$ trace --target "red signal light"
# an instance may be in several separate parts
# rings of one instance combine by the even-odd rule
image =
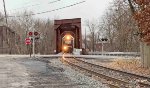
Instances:
[[[34,32],[35,37],[36,36],[40,34],[38,32]],[[28,35],[31,36],[33,35],[33,32],[29,32]]]
[[[38,32],[34,32],[34,35],[37,36],[38,34]]]
[[[33,33],[31,32],[29,32],[29,36],[32,36]]]

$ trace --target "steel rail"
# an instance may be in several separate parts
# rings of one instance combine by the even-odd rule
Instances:
[[[119,79],[108,76],[105,75],[97,72],[98,71],[93,71],[85,68],[81,66],[77,65],[74,63],[72,63],[66,60],[67,59],[62,59],[70,65],[78,68],[79,68],[88,72],[92,75],[98,76],[103,78],[107,80],[111,80],[110,79],[116,82],[121,83],[122,83],[121,86],[123,83],[124,86],[128,84],[132,84],[126,81],[123,81]],[[129,76],[134,76],[135,78],[139,77],[137,78],[147,79],[145,80],[150,80],[150,78],[148,77],[143,76],[131,73],[119,70],[110,68],[103,66],[94,64],[84,61],[80,59],[78,59],[74,57],[68,57],[66,58],[71,58],[77,61],[81,62],[90,66],[93,66],[99,68],[99,67],[109,70],[121,73],[122,74],[131,75]],[[138,82],[139,85],[143,87],[143,86],[147,88],[149,88],[150,86],[150,84],[141,82]],[[117,83],[113,83],[115,84]],[[114,86],[116,85],[112,85]]]
[[[107,76],[103,74],[97,72],[83,67],[75,64],[71,62],[66,60],[67,59],[64,60],[63,58],[63,62],[65,62],[73,67],[77,68],[82,71],[86,71],[86,75],[87,73],[91,75],[91,76],[95,76],[99,78],[99,80],[102,79],[106,80],[102,82],[105,84],[108,84],[110,86],[108,87],[115,88],[120,88],[122,85],[124,88],[128,88],[128,82],[123,81],[112,77]]]

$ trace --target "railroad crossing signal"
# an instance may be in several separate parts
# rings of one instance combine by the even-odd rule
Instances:
[[[31,35],[34,33],[30,32],[28,34],[29,36],[33,36]]]
[[[31,39],[30,38],[26,38],[25,40],[25,44],[28,45],[32,44],[31,43]]]
[[[34,34],[36,37],[39,33],[38,32],[34,32]]]
[[[37,40],[41,37],[40,36],[38,32],[29,32],[28,34],[32,42],[34,37],[35,40]]]
[[[29,32],[28,34],[29,36],[33,36],[33,35],[34,34],[35,37],[36,36],[40,34],[38,32],[34,32],[34,33],[33,32]]]

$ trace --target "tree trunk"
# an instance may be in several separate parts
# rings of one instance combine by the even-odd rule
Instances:
[[[145,43],[141,42],[140,45],[141,59],[142,67],[148,68],[149,66],[150,68],[150,46],[146,45]]]

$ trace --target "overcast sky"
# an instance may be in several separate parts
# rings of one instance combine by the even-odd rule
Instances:
[[[101,17],[104,13],[105,9],[109,6],[109,3],[113,0],[85,0],[86,2],[70,7],[53,12],[37,15],[36,16],[36,17],[47,18],[58,18],[63,19],[70,18],[74,18],[91,19]],[[35,13],[41,12],[48,11],[56,9],[70,5],[80,2],[85,1],[83,0],[5,0],[7,12],[12,15],[14,15],[11,13],[13,13],[26,10],[30,10],[34,12]],[[0,0],[0,10],[3,14],[3,5],[2,1],[4,0]],[[50,4],[49,4],[50,2],[55,2]]]
[[[83,3],[70,7],[66,8],[52,12],[42,14],[33,16],[35,17],[44,18],[42,19],[50,18],[55,19],[53,18],[62,19],[77,18],[81,18],[83,22],[84,21],[87,19],[91,20],[94,19],[101,18],[101,17],[105,12],[105,11],[108,7],[112,1],[113,0],[85,0],[86,1]],[[5,0],[6,5],[7,13],[9,13],[9,15],[14,15],[14,13],[19,12],[26,10],[33,11],[35,13],[43,12],[45,11],[49,11],[60,8],[67,6],[84,1],[82,0]],[[0,12],[3,13],[4,13],[3,8],[3,0],[0,0]]]

